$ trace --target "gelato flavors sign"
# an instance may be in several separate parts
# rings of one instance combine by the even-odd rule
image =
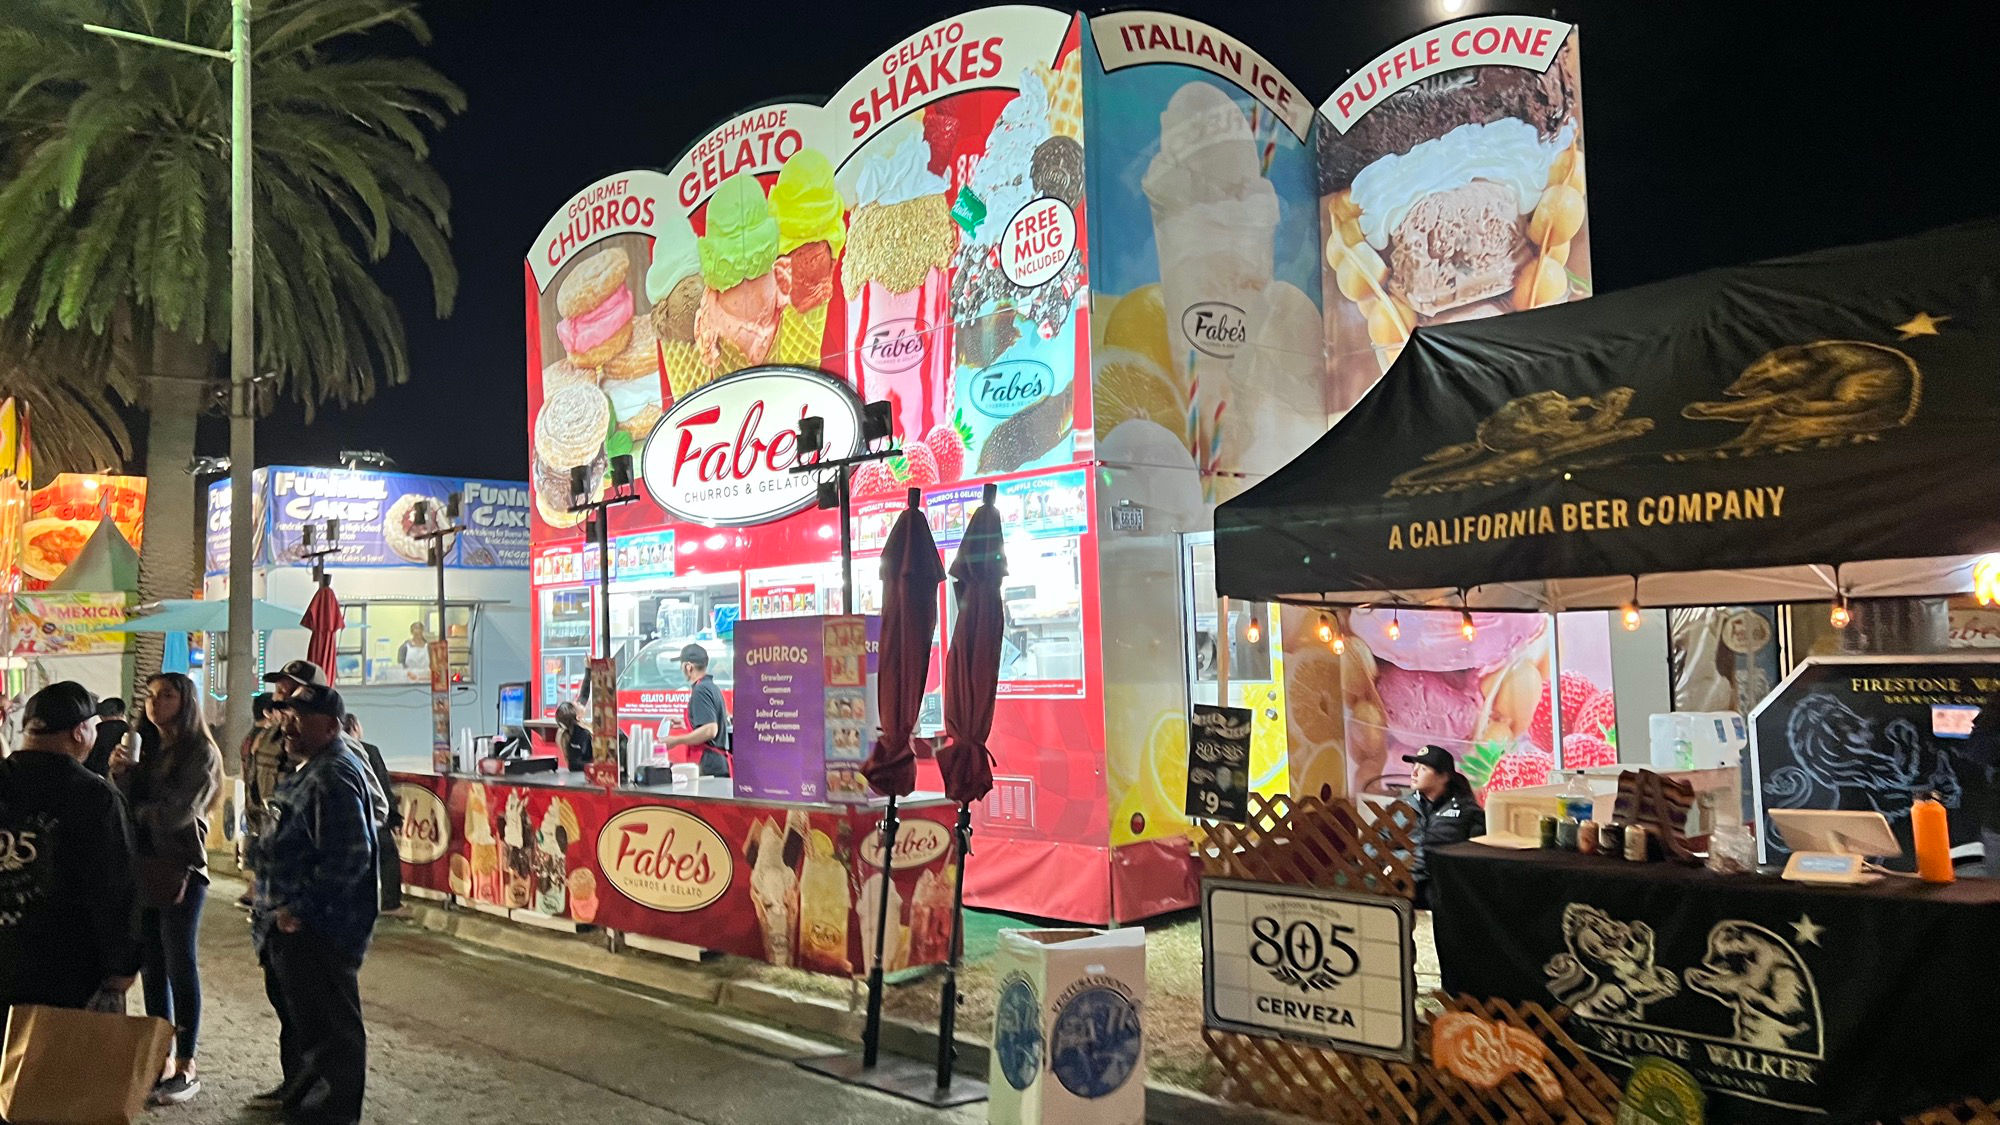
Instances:
[[[798,440],[801,418],[816,417],[823,423],[823,447],[819,457],[843,458],[861,450],[861,406],[846,385],[819,373],[801,369],[771,368],[742,372],[706,386],[674,405],[647,442],[642,471],[648,490],[661,507],[678,519],[709,526],[744,526],[777,520],[813,503],[817,487],[812,475],[791,472],[803,459]]]
[[[690,814],[664,806],[640,806],[612,816],[598,835],[597,854],[600,868],[613,887],[639,904],[655,909],[675,912],[698,910],[722,898],[733,880],[734,864],[727,842],[706,823]]]

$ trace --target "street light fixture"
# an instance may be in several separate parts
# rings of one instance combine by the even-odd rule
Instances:
[[[227,51],[90,23],[81,24],[86,32],[230,62],[231,66],[231,270],[230,407],[231,515],[229,581],[229,631],[232,654],[253,652],[252,577],[252,468],[255,464],[254,433],[254,236],[252,198],[251,75],[249,0],[231,0],[231,45]],[[247,659],[231,659],[227,671],[226,745],[236,745],[249,731],[256,670]]]

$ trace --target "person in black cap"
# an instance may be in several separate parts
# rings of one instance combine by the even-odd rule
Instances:
[[[1427,851],[1432,847],[1461,843],[1485,833],[1485,817],[1465,776],[1458,772],[1453,756],[1439,746],[1429,745],[1417,754],[1401,756],[1403,761],[1411,765],[1411,788],[1402,798],[1416,813],[1417,827],[1413,834],[1414,855],[1407,857],[1409,869],[1416,882],[1415,905],[1421,909],[1429,909],[1429,882],[1426,869]]]
[[[366,1040],[357,980],[379,910],[377,819],[372,811],[368,766],[350,751],[341,727],[346,708],[337,690],[305,683],[278,702],[289,752],[297,766],[273,799],[271,825],[261,845],[252,927],[253,940],[265,969],[267,993],[281,1022],[279,1046],[284,1081],[251,1101],[254,1108],[283,1110],[289,1120],[320,1125],[352,1125],[360,1120],[366,1074]]]
[[[23,741],[14,753],[0,762],[0,835],[9,845],[0,855],[0,1011],[16,1003],[119,1011],[140,967],[137,934],[138,893],[132,836],[122,799],[108,781],[89,772],[82,763],[93,748],[98,720],[95,698],[77,682],[61,681],[38,691],[25,705]]]
[[[662,722],[658,744],[663,747],[701,746],[699,769],[700,776],[724,777],[731,776],[727,753],[730,745],[727,708],[720,689],[708,674],[709,655],[701,645],[689,643],[679,654],[682,670],[690,685],[690,697],[686,714],[687,730],[678,733],[670,732],[667,722]]]

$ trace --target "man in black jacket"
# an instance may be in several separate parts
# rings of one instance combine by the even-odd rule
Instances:
[[[1464,842],[1485,833],[1485,818],[1467,779],[1457,771],[1454,759],[1446,750],[1431,744],[1415,755],[1402,755],[1402,760],[1411,765],[1411,788],[1402,798],[1416,813],[1417,827],[1413,835],[1415,854],[1405,858],[1416,883],[1415,905],[1421,909],[1429,909],[1429,882],[1427,874],[1427,851],[1432,847]]]
[[[98,718],[95,699],[78,683],[63,680],[39,691],[26,703],[23,742],[12,756],[0,760],[0,1009],[16,1003],[123,1011],[124,996],[138,972],[137,897],[133,839],[122,799],[107,781],[89,772],[82,764],[94,746]]]
[[[124,701],[117,697],[107,697],[96,706],[99,719],[93,748],[84,763],[87,769],[101,777],[108,777],[111,758],[131,728],[127,718],[127,710]]]

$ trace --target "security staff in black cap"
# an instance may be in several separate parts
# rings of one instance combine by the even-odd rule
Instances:
[[[1402,760],[1411,765],[1411,788],[1401,799],[1415,811],[1417,826],[1412,836],[1416,854],[1408,858],[1409,869],[1416,882],[1415,906],[1429,909],[1427,851],[1432,847],[1464,842],[1485,833],[1485,818],[1466,777],[1458,771],[1450,753],[1432,744],[1415,755],[1402,755]]]

